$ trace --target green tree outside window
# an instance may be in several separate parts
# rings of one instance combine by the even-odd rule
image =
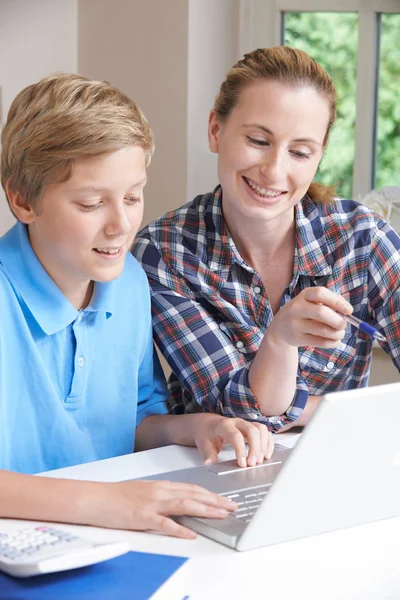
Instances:
[[[355,146],[356,86],[356,78],[358,31],[358,16],[354,13],[337,13],[291,12],[285,14],[285,44],[305,51],[324,67],[331,76],[335,84],[338,94],[338,101],[337,120],[332,130],[328,146],[317,173],[316,180],[326,185],[336,184],[337,192],[341,197],[352,198],[352,191],[353,169]]]
[[[400,92],[400,14],[382,14],[381,19],[380,70],[378,98],[377,147],[376,187],[380,188],[384,186],[400,186],[400,104],[399,100]]]

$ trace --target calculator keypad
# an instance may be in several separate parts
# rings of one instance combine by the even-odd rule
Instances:
[[[70,548],[77,545],[82,547],[82,541],[76,536],[67,531],[63,531],[52,527],[44,526],[31,527],[10,533],[0,533],[0,559],[17,560],[19,561],[32,559],[43,558],[47,555],[54,553],[54,550]]]

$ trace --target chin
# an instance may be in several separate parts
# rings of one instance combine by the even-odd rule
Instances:
[[[92,280],[101,283],[105,283],[110,282],[116,279],[122,274],[123,270],[123,265],[122,265],[118,267],[115,267],[107,272],[97,273],[93,274]]]

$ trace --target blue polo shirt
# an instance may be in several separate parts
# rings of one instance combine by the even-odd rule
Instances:
[[[33,473],[111,457],[133,452],[135,427],[148,415],[166,413],[166,389],[161,367],[154,353],[148,284],[143,270],[131,255],[127,256],[124,270],[119,278],[109,283],[96,283],[91,303],[82,311],[77,311],[46,272],[32,250],[25,225],[18,223],[0,239],[0,468],[27,473]]]

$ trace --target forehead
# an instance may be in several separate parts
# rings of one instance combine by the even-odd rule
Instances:
[[[67,183],[69,187],[84,182],[88,187],[92,183],[98,184],[103,182],[105,187],[110,187],[114,185],[131,185],[138,181],[142,180],[146,174],[146,157],[144,149],[140,146],[132,146],[117,150],[113,152],[94,157],[76,160],[73,164],[71,175]]]
[[[276,81],[257,80],[248,85],[241,91],[238,103],[231,113],[230,118],[238,126],[256,124],[263,126],[271,130],[276,135],[291,131],[294,137],[307,137],[312,134],[322,139],[325,135],[329,120],[329,107],[328,100],[320,95],[310,86],[294,86]]]

